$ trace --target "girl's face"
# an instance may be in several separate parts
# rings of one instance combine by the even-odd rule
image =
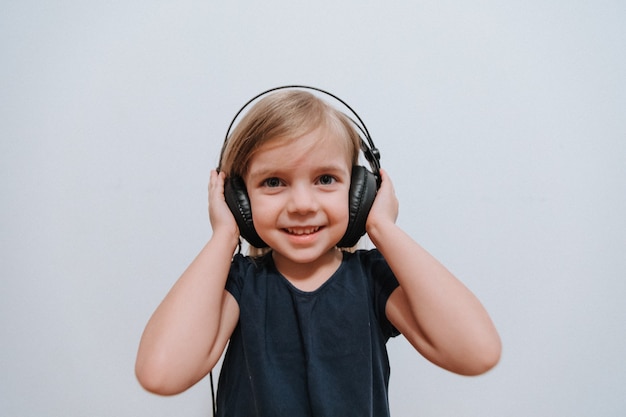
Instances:
[[[349,218],[348,198],[351,175],[351,159],[345,141],[324,129],[319,128],[295,140],[289,141],[276,140],[267,142],[259,148],[250,161],[245,181],[250,200],[254,225],[258,234],[274,251],[273,256],[278,267],[318,263],[337,259],[333,249],[345,233]]]

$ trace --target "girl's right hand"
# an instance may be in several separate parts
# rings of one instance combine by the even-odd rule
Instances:
[[[149,391],[162,395],[177,394],[187,389],[207,375],[219,360],[238,321],[239,313],[237,302],[225,289],[233,255],[239,243],[239,232],[237,224],[227,205],[224,195],[224,185],[225,175],[212,171],[209,184],[209,215],[213,233],[208,242],[177,281],[151,317],[143,333],[138,351],[135,369],[139,383]]]
[[[224,195],[224,184],[226,176],[223,172],[219,173],[215,170],[211,170],[208,201],[209,207],[209,218],[214,233],[223,232],[239,237],[239,229],[235,219],[226,202]]]

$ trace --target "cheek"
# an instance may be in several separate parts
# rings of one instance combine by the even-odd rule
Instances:
[[[347,224],[349,220],[349,202],[348,198],[347,193],[333,199],[332,203],[328,207],[328,211],[335,221]]]
[[[269,222],[272,218],[276,211],[277,202],[276,199],[268,198],[263,196],[257,195],[250,195],[249,198],[251,211],[255,225],[264,223]]]

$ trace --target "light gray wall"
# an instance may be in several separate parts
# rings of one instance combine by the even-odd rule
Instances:
[[[289,83],[305,83],[328,89],[348,101],[363,117],[383,155],[401,201],[400,225],[447,265],[483,300],[502,334],[504,350],[500,365],[480,378],[457,377],[424,361],[400,338],[389,343],[392,360],[391,405],[395,416],[623,416],[626,412],[626,302],[626,220],[626,55],[626,3],[617,1],[418,1],[380,2],[368,1],[266,2],[136,1],[3,1],[0,17],[0,191],[3,199],[0,208],[0,416],[208,416],[210,393],[206,380],[180,396],[163,399],[144,392],[134,379],[133,368],[138,339],[150,313],[211,234],[206,211],[208,173],[215,164],[228,122],[245,100],[266,88]]]

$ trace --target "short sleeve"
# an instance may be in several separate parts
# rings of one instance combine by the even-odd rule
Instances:
[[[395,276],[384,257],[377,249],[365,251],[360,251],[361,260],[369,278],[372,291],[373,300],[377,315],[382,331],[386,338],[398,336],[400,333],[387,318],[386,313],[386,305],[390,296],[399,285]]]
[[[235,299],[239,304],[241,297],[246,266],[251,263],[249,258],[237,253],[233,258],[230,268],[225,288]]]

